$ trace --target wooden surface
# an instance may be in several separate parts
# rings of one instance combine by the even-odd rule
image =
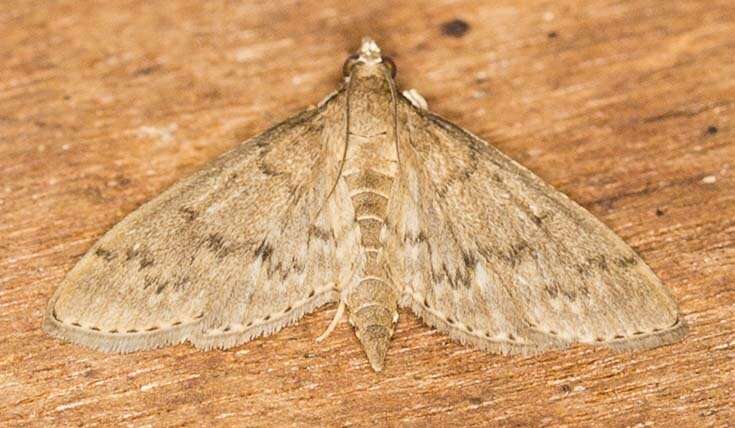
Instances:
[[[735,9],[731,1],[454,1],[408,2],[324,1],[245,2],[149,1],[83,2],[69,1],[15,1],[0,10],[0,377],[0,420],[9,425],[222,425],[496,425],[727,426],[735,416],[735,29]],[[383,373],[373,373],[346,322],[322,345],[314,342],[334,315],[334,305],[273,336],[226,351],[202,353],[187,345],[123,356],[98,353],[52,339],[39,330],[45,303],[63,276],[98,237],[130,211],[226,149],[323,98],[337,86],[343,61],[364,34],[373,36],[395,60],[401,85],[418,88],[433,110],[485,138],[581,203],[634,246],[670,287],[692,329],[683,342],[653,350],[621,354],[580,346],[531,358],[495,356],[460,346],[420,324],[412,314],[403,312]]]

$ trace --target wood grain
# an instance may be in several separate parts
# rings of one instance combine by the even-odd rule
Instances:
[[[108,425],[411,425],[728,426],[735,416],[735,63],[735,8],[731,1],[455,1],[397,2],[334,1],[226,2],[168,1],[64,2],[15,1],[0,12],[0,317],[0,426]],[[649,351],[621,354],[580,346],[531,358],[497,356],[462,347],[403,313],[383,373],[372,373],[349,326],[342,324],[324,344],[313,343],[335,313],[332,306],[275,335],[226,351],[200,353],[188,345],[129,355],[103,354],[54,340],[40,330],[44,305],[61,278],[100,235],[129,212],[221,152],[320,99],[337,86],[342,62],[364,34],[373,36],[397,63],[399,83],[420,90],[433,110],[485,138],[581,203],[632,244],[671,289],[692,329],[684,342]]]

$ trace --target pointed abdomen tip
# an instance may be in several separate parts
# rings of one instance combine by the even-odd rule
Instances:
[[[381,325],[372,325],[367,327],[359,337],[371,366],[375,372],[380,372],[383,368],[385,359],[391,336],[390,331],[385,327]]]

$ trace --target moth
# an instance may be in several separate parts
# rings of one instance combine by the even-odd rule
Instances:
[[[199,349],[228,348],[274,333],[327,303],[338,303],[337,313],[320,340],[333,330],[345,311],[374,371],[382,371],[401,308],[409,308],[426,323],[462,343],[495,353],[529,355],[579,342],[623,350],[643,349],[677,341],[687,329],[668,290],[635,252],[590,213],[473,134],[427,111],[425,101],[415,91],[399,92],[394,81],[395,64],[383,56],[375,41],[365,38],[358,52],[345,61],[343,85],[319,104],[231,150],[127,216],[96,242],[64,279],[49,302],[43,327],[53,336],[102,351],[127,352],[156,348],[188,341]]]

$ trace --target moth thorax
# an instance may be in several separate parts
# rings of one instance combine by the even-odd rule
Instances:
[[[351,89],[353,96],[349,100],[349,123],[345,171],[352,171],[372,169],[390,177],[394,176],[397,169],[396,133],[394,116],[393,99],[389,88],[383,80],[375,78],[357,80]]]

